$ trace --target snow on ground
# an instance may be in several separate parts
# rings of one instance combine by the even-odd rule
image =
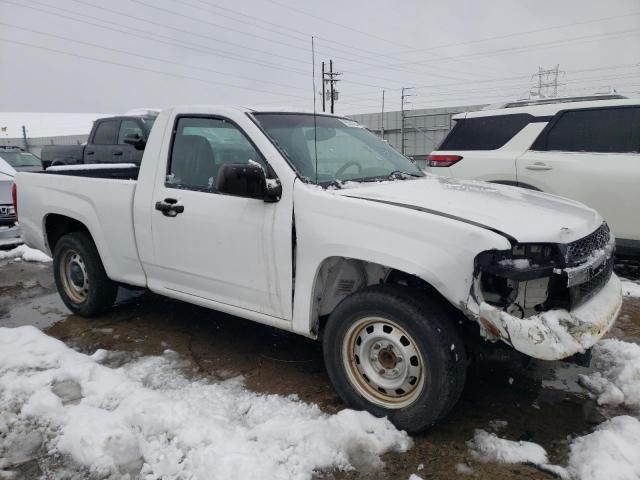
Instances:
[[[31,248],[25,245],[19,245],[19,246],[7,251],[0,251],[0,261],[9,259],[18,260],[22,260],[32,262],[50,262],[52,259],[43,252],[39,250]]]
[[[633,416],[621,415],[606,421],[600,425],[591,433],[573,439],[570,444],[567,468],[548,464],[547,453],[542,446],[529,442],[517,442],[501,438],[484,430],[477,430],[473,439],[466,443],[473,457],[478,461],[506,463],[527,463],[532,464],[559,477],[580,480],[636,480],[640,479],[640,449],[638,445],[640,437],[640,421]],[[593,347],[592,372],[579,375],[581,385],[593,395],[599,405],[610,407],[623,407],[636,416],[640,415],[640,345],[615,339],[604,339]],[[489,427],[495,430],[496,421],[491,421]]]
[[[551,464],[549,462],[547,453],[545,449],[536,443],[525,441],[514,441],[501,438],[484,430],[479,429],[475,431],[474,438],[466,443],[474,459],[483,462],[492,462],[512,464],[530,464],[535,466],[541,470],[551,473],[557,477],[562,479],[566,479],[570,478],[568,472],[563,467]]]
[[[531,442],[523,441],[513,441],[500,438],[495,435],[484,430],[479,429],[475,431],[473,439],[466,443],[474,459],[484,462],[513,463],[529,463],[537,465],[548,463],[547,452],[541,446]]]
[[[314,471],[329,469],[348,470],[362,465],[381,466],[380,454],[390,451],[407,451],[412,445],[411,439],[385,419],[378,419],[367,413],[345,410],[333,415],[324,414],[315,406],[290,397],[254,393],[245,389],[240,378],[214,384],[186,378],[181,372],[182,365],[174,352],[166,351],[163,356],[142,358],[117,368],[107,367],[110,353],[100,350],[91,356],[79,353],[33,327],[0,328],[0,474],[14,464],[46,451],[49,456],[61,455],[69,463],[83,467],[88,474],[99,477],[133,475],[143,478],[184,479],[311,479]]]
[[[640,433],[640,421],[630,416],[617,416],[598,426],[594,432],[574,440],[570,447],[569,462],[568,469],[573,478],[584,480],[636,480],[640,478],[640,449],[639,445]]]
[[[596,371],[592,374],[580,375],[580,384],[596,397],[598,404],[615,407],[620,405],[637,410],[640,414],[640,345],[615,339],[605,339],[594,346],[592,364]]]
[[[621,279],[623,295],[629,297],[640,298],[640,284],[629,280]]]

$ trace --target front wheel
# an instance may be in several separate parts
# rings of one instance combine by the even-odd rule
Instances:
[[[73,313],[83,316],[91,317],[103,313],[113,305],[117,294],[117,284],[110,280],[107,276],[98,252],[92,239],[87,232],[73,232],[60,238],[55,246],[53,258],[54,277],[57,289],[64,303]]]
[[[438,299],[420,298],[429,295],[422,291],[413,291],[397,285],[381,285],[367,288],[355,293],[339,304],[329,318],[324,334],[323,344],[324,358],[329,375],[339,395],[351,407],[366,410],[379,417],[386,416],[398,427],[411,432],[421,431],[443,418],[458,400],[466,377],[466,357],[461,339],[453,326],[447,310]]]

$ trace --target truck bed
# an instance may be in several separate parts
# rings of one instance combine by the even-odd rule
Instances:
[[[24,234],[32,240],[33,247],[52,253],[46,241],[47,237],[46,229],[49,221],[58,217],[65,217],[81,223],[89,230],[104,263],[106,272],[113,280],[137,286],[145,286],[145,278],[139,261],[133,225],[133,203],[139,168],[98,164],[54,167],[46,171],[33,173],[19,172],[16,177],[19,200],[19,218]]]

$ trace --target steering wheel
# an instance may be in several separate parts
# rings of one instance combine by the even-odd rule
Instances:
[[[343,173],[345,171],[352,166],[356,166],[358,168],[358,172],[356,173],[360,174],[362,172],[362,168],[360,164],[355,161],[351,161],[346,163],[343,166],[338,169],[334,175],[334,178],[337,179],[339,175]]]

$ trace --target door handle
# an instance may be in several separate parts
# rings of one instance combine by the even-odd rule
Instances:
[[[122,156],[123,154],[123,152],[121,151],[116,151],[112,154],[115,156]]]
[[[168,217],[174,217],[179,214],[184,212],[184,206],[178,204],[176,199],[171,198],[167,198],[162,201],[157,201],[155,204],[155,209],[159,211],[164,215]]]
[[[525,168],[529,170],[540,171],[552,170],[554,168],[542,162],[534,162],[536,163],[528,164]]]
[[[95,152],[93,151],[87,151],[86,154],[89,155],[94,155]]]

